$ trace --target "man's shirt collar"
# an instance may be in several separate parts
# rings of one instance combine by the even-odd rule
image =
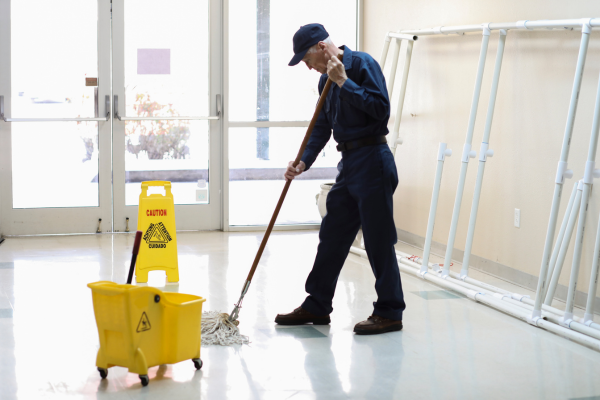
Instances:
[[[352,67],[352,50],[350,49],[345,45],[339,47],[340,49],[344,51],[343,56],[343,63],[346,70],[351,69]]]

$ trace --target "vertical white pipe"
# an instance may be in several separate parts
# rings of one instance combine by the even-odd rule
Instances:
[[[393,50],[392,61],[391,71],[390,76],[388,82],[388,96],[391,102],[393,91],[397,68],[401,43],[401,39],[394,39],[395,45]]]
[[[446,252],[444,262],[444,268],[442,274],[443,279],[448,276],[459,217],[467,170],[469,159],[472,155],[471,146],[473,133],[481,87],[489,40],[490,30],[485,24],[482,28],[483,32],[476,81],[472,101],[466,139],[463,150],[461,168],[455,201]]]
[[[589,201],[590,185],[584,182],[581,198],[581,204],[579,210],[578,227],[576,235],[570,279],[565,309],[564,321],[571,320],[573,319],[573,312],[575,292],[579,273],[581,257],[586,216]]]
[[[380,66],[382,70],[384,69],[388,52],[390,44],[391,38],[386,34],[383,47],[382,52],[380,59]]]
[[[560,230],[555,242],[549,264],[548,272],[546,278],[549,282],[551,278],[555,268],[561,246],[564,239],[566,230],[570,216],[572,212],[576,196],[578,186],[580,182],[575,182],[563,219]],[[545,301],[544,305],[545,304],[550,304]]]
[[[390,146],[393,154],[395,154],[396,148],[401,141],[398,141],[399,130],[403,109],[407,84],[408,75],[410,67],[411,58],[414,42],[415,41],[408,41],[405,61],[403,69],[401,84],[397,108],[392,134],[390,136],[391,141]],[[390,100],[391,103],[391,97]]]
[[[428,269],[432,237],[434,229],[435,219],[440,189],[445,156],[447,155],[451,155],[451,150],[447,149],[447,144],[440,142],[438,152],[438,159],[431,203],[425,240],[423,258],[421,269],[422,274],[426,273]]]
[[[584,323],[587,324],[592,323],[593,321],[594,304],[596,295],[598,278],[599,276],[600,242],[600,219],[599,219],[593,256],[592,272],[591,272],[589,288],[588,289],[588,295],[584,317]]]
[[[580,180],[577,185],[577,190],[572,209],[569,218],[564,237],[562,241],[555,265],[554,266],[552,277],[548,286],[544,304],[550,305],[554,296],[555,292],[567,252],[571,241],[574,228],[578,216],[581,200],[583,185]]]
[[[554,192],[547,232],[537,288],[534,309],[529,322],[536,325],[538,320],[541,316],[541,308],[543,300],[543,295],[545,291],[547,271],[552,248],[552,243],[555,232],[563,185],[565,176],[569,175],[567,168],[568,154],[570,149],[570,145],[581,85],[591,30],[591,26],[589,24],[582,24],[582,34],[575,75],[571,96],[569,109],[562,147],[560,160],[558,166]]]
[[[489,141],[499,82],[501,68],[506,38],[506,30],[500,30],[500,34],[497,52],[491,91],[490,96],[487,113],[485,128],[479,156],[478,172],[471,210],[461,273],[461,277],[467,277],[474,236],[475,228],[482,187],[483,178],[488,152]]]
[[[599,221],[593,258],[592,269],[590,277],[590,281],[588,291],[588,295],[584,320],[586,324],[591,324],[593,321],[593,315],[594,303],[596,295],[599,268],[600,248],[600,219]],[[596,143],[591,145],[590,151],[596,148],[600,127],[600,77],[599,79],[595,107],[592,131],[592,136],[595,137]],[[587,165],[586,168],[586,173],[587,172]]]
[[[579,220],[573,257],[573,262],[565,311],[564,322],[572,318],[573,306],[581,259],[587,211],[594,175],[596,151],[598,143],[598,138],[600,127],[600,79],[597,91],[592,130],[590,140],[586,165],[583,182],[584,186],[583,188],[582,199],[579,215]],[[590,290],[587,297],[593,299],[593,294]],[[590,281],[594,276],[592,274]]]

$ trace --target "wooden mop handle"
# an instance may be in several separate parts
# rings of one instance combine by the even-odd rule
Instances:
[[[245,282],[251,282],[253,276],[260,260],[269,237],[271,233],[278,215],[291,183],[291,180],[287,180],[271,219],[258,251],[255,258],[251,269]],[[304,152],[309,140],[321,110],[326,100],[327,95],[330,89],[332,82],[330,78],[328,78],[317,104],[314,114],[306,132],[305,136],[293,165],[295,167],[298,165]],[[342,60],[342,55],[338,55],[338,59]]]

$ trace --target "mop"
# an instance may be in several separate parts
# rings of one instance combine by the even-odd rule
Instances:
[[[244,297],[248,291],[250,284],[270,235],[292,180],[287,180],[264,236],[242,290],[240,297],[233,310],[230,314],[215,312],[204,312],[202,316],[201,339],[202,345],[208,345],[212,344],[227,345],[249,343],[249,338],[239,333],[239,323],[238,318]],[[324,104],[332,83],[331,79],[328,78],[317,104],[315,111],[295,160],[293,164],[294,168],[298,165],[306,147],[321,110]],[[338,55],[338,59],[342,60],[342,56]]]

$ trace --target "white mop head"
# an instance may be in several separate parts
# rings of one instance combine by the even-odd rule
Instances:
[[[233,322],[229,321],[229,314],[225,313],[221,313],[214,311],[202,312],[201,331],[201,342],[202,346],[211,345],[220,345],[227,346],[237,344],[249,344],[249,339],[247,336],[241,335],[237,326],[238,321]]]

